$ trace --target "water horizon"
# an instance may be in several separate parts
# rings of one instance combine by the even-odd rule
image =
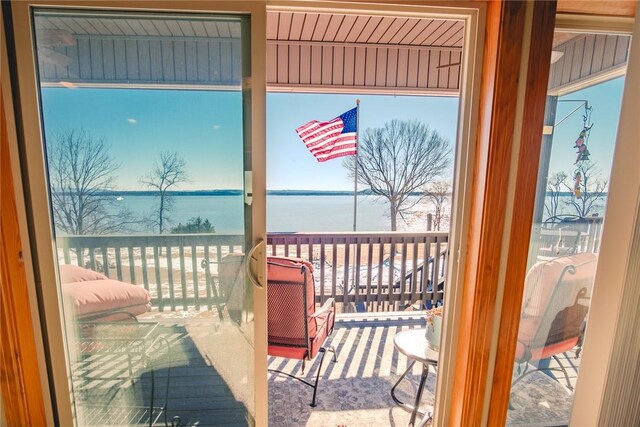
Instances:
[[[311,191],[306,194],[290,193],[295,190],[269,190],[267,196],[267,231],[280,233],[295,232],[353,232],[353,192]],[[167,233],[180,224],[184,225],[193,218],[208,219],[217,234],[242,234],[244,230],[244,201],[242,191],[238,190],[202,190],[172,193],[173,205],[165,217]],[[115,191],[107,193],[115,198],[115,206],[129,210],[137,222],[128,230],[118,233],[155,234],[158,229],[153,227],[154,209],[158,199],[155,192]],[[357,231],[380,232],[391,231],[388,201],[379,196],[358,193]],[[425,198],[408,214],[398,220],[398,231],[415,232],[427,232],[427,214],[434,212],[434,206]],[[450,196],[448,196],[444,208],[446,213],[441,227],[441,231],[449,231]],[[571,207],[562,203],[557,214],[572,214]],[[567,200],[571,195],[561,195],[561,200]],[[203,193],[208,191],[214,191],[214,194]]]

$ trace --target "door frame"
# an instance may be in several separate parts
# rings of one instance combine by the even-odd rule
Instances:
[[[473,179],[475,175],[476,149],[474,142],[477,138],[480,103],[480,83],[482,71],[487,3],[462,1],[453,4],[445,1],[421,2],[416,1],[361,3],[356,1],[307,3],[293,0],[268,0],[267,10],[291,12],[335,13],[344,14],[361,14],[379,16],[459,19],[465,22],[465,39],[462,58],[463,70],[460,85],[457,136],[455,146],[455,154],[452,192],[453,196],[449,236],[449,256],[447,262],[447,278],[444,291],[446,296],[444,304],[443,334],[441,338],[441,358],[439,362],[436,389],[437,398],[434,410],[434,425],[449,425],[449,408],[454,388],[453,379],[459,322],[462,315],[461,296],[463,289],[462,280],[467,252],[460,249],[466,247],[468,238],[471,216],[471,202]]]
[[[243,92],[250,91],[251,137],[251,152],[245,151],[245,163],[252,167],[253,211],[250,221],[251,242],[266,241],[266,36],[266,1],[192,1],[174,2],[152,1],[131,2],[98,0],[94,1],[69,1],[11,2],[11,9],[16,57],[17,83],[12,95],[19,98],[17,140],[19,159],[13,158],[15,170],[23,171],[26,222],[28,226],[33,264],[33,276],[28,275],[28,286],[37,299],[31,303],[39,308],[39,315],[33,321],[42,325],[44,342],[39,350],[46,355],[47,369],[40,372],[42,384],[49,384],[54,423],[58,425],[74,425],[69,373],[59,287],[45,285],[58,280],[51,216],[49,209],[35,209],[34,206],[49,207],[45,159],[43,154],[40,102],[31,14],[33,8],[46,8],[84,10],[109,10],[127,12],[146,12],[232,14],[249,16],[251,24],[251,78],[243,82]],[[254,327],[254,353],[255,425],[266,425],[268,421],[267,384],[267,355],[266,288],[253,288]],[[266,259],[263,254],[255,270],[266,271]],[[264,275],[258,277],[264,281]]]
[[[14,166],[24,169],[26,206],[48,206],[48,201],[40,121],[39,101],[30,14],[31,7],[114,10],[132,12],[234,13],[251,15],[251,79],[252,151],[251,156],[254,209],[251,221],[252,241],[266,240],[266,14],[270,8],[374,14],[457,18],[465,21],[465,48],[463,52],[463,77],[461,83],[455,161],[452,213],[447,281],[445,291],[449,297],[445,301],[445,330],[442,339],[443,359],[440,363],[437,385],[438,400],[435,412],[435,424],[440,425],[448,424],[448,410],[453,392],[453,376],[459,324],[462,314],[461,297],[466,251],[460,249],[466,247],[470,228],[472,188],[476,162],[476,147],[473,142],[477,138],[480,103],[480,82],[482,70],[487,4],[483,2],[432,2],[415,6],[416,2],[363,4],[358,2],[331,2],[310,4],[292,1],[188,1],[177,3],[154,1],[147,2],[54,0],[36,2],[28,1],[12,3],[17,55],[19,110],[17,115],[23,119],[18,138],[22,161]],[[41,285],[56,277],[50,211],[27,208],[26,212],[33,256],[34,278],[29,285],[38,293],[41,323],[45,331],[43,352],[47,353],[48,377],[56,421],[63,425],[71,425],[73,420],[66,355],[66,340],[61,322],[60,300],[57,287]],[[267,398],[266,294],[264,289],[254,288],[255,330],[255,361],[256,425],[266,425],[268,421]],[[264,269],[267,265],[258,265],[257,270]],[[25,141],[39,141],[30,145]]]
[[[513,367],[524,284],[525,264],[518,264],[528,257],[530,231],[529,226],[523,228],[516,223],[532,224],[529,207],[533,208],[536,180],[526,183],[526,177],[537,174],[540,149],[541,130],[530,128],[522,132],[520,157],[512,159],[510,167],[518,169],[518,193],[530,195],[519,199],[521,213],[513,214],[509,248],[506,254],[508,264],[501,294],[501,307],[495,313],[499,320],[494,326],[493,335],[497,338],[493,344],[494,348],[491,363],[490,387],[487,391],[488,396],[482,409],[482,416],[489,426],[504,424],[511,390]],[[572,15],[557,13],[553,30],[592,33],[630,34],[633,23],[633,18],[613,17],[597,17],[590,15]],[[584,415],[594,410],[593,399],[594,395],[593,378],[598,378],[602,372],[592,365],[590,369],[581,369],[576,387],[575,398],[572,410],[571,421],[582,420],[576,425],[588,424],[598,418]],[[549,68],[535,70],[536,65],[539,69],[541,56],[547,53],[541,51],[542,36],[538,37],[537,43],[531,43],[529,65],[539,76],[543,72],[548,72]],[[541,125],[540,119],[545,109],[529,108],[527,121]],[[602,347],[590,347],[586,338],[582,356],[583,360],[591,354],[603,355]],[[532,84],[528,90],[532,92],[536,91],[540,102],[547,93],[547,88],[535,88]],[[590,322],[600,325],[604,324],[593,319],[597,316],[592,303],[589,314]],[[537,22],[538,28],[550,21],[539,16]],[[607,304],[597,304],[597,311],[607,310]],[[610,337],[613,326],[607,325],[605,334]],[[613,293],[609,288],[606,293],[610,298]],[[610,288],[611,277],[606,285]],[[595,389],[595,394],[603,391]],[[603,236],[607,229],[605,224]],[[598,268],[602,268],[599,261]],[[597,277],[594,290],[597,285]]]
[[[633,137],[624,138],[626,132],[632,132],[629,127],[623,127],[620,121],[634,122],[638,112],[634,109],[626,109],[625,98],[629,86],[628,79],[634,80],[637,86],[638,76],[628,75],[626,67],[623,73],[608,74],[602,81],[624,76],[625,80],[622,103],[620,107],[619,124],[615,145],[602,233],[600,251],[593,286],[579,373],[576,384],[570,419],[570,424],[579,425],[596,424],[601,421],[600,415],[605,396],[606,381],[616,339],[617,318],[625,285],[624,276],[626,272],[624,266],[629,255],[627,251],[631,246],[633,218],[637,208],[637,199],[633,193],[633,182],[630,178],[637,169],[637,165],[633,163],[634,158]],[[640,34],[634,34],[635,19],[626,17],[596,17],[588,15],[574,15],[558,14],[556,21],[556,30],[590,33],[623,34],[633,37]]]
[[[461,304],[456,295],[461,293],[460,278],[463,272],[466,241],[468,233],[475,158],[475,142],[477,130],[480,87],[478,83],[482,69],[485,18],[487,6],[485,2],[459,2],[453,7],[449,2],[434,2],[426,6],[407,1],[401,4],[321,3],[322,10],[333,9],[341,13],[367,13],[418,16],[444,15],[464,20],[466,43],[463,57],[467,68],[461,85],[454,183],[455,200],[452,207],[451,254],[447,266],[449,274],[445,291],[451,296],[446,300],[445,331],[443,338],[444,357],[440,367],[436,421],[439,425],[445,423],[452,392],[452,382],[447,380],[453,373]],[[25,198],[29,206],[48,206],[48,197],[46,191],[42,144],[28,144],[24,141],[41,141],[38,94],[35,77],[34,52],[30,20],[30,10],[32,6],[83,9],[110,9],[128,11],[202,12],[241,13],[251,15],[251,40],[252,52],[266,52],[266,15],[267,5],[266,1],[238,2],[182,2],[176,5],[159,2],[102,2],[85,1],[50,1],[13,3],[12,8],[17,54],[19,113],[23,123],[19,135],[22,161],[16,160],[16,167],[25,169]],[[65,348],[66,344],[61,322],[60,302],[57,289],[52,287],[42,288],[42,284],[56,277],[50,213],[45,210],[28,209],[29,235],[34,256],[34,278],[29,286],[38,291],[41,322],[46,331],[43,345],[47,358],[52,400],[58,423],[71,423],[73,419],[70,397]],[[253,242],[266,238],[265,212],[266,190],[265,104],[266,94],[265,55],[252,54],[251,90],[252,138],[253,197],[256,205],[251,223]],[[257,321],[266,318],[265,290],[255,289],[254,296],[256,339],[255,355],[256,423],[260,425],[267,423],[266,344],[266,321]],[[287,2],[269,2],[269,7],[283,8],[318,9],[319,3]],[[440,412],[442,419],[437,421]]]

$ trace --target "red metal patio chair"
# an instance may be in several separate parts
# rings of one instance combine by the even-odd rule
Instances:
[[[330,297],[318,311],[315,307],[315,292],[312,263],[301,259],[278,257],[267,257],[267,279],[268,355],[273,356],[302,360],[302,373],[304,374],[305,362],[313,359],[318,353],[322,353],[314,383],[285,372],[270,369],[269,371],[289,376],[313,388],[311,407],[315,406],[317,387],[324,357],[327,351],[333,352],[333,361],[337,361],[335,349],[330,346],[325,346],[325,342],[333,330],[335,317],[335,300]]]

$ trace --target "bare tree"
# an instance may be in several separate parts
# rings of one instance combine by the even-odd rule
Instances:
[[[607,181],[601,178],[601,172],[596,162],[586,161],[582,161],[578,163],[576,171],[580,173],[580,181],[579,186],[580,194],[565,202],[567,205],[571,206],[575,209],[578,216],[582,218],[589,216],[594,210],[602,207],[601,203],[606,197]],[[574,186],[564,183],[565,187],[573,193],[575,189]]]
[[[437,181],[429,185],[426,191],[426,195],[434,208],[433,219],[433,228],[436,230],[441,230],[442,222],[447,216],[443,209],[451,192],[451,183],[444,181]]]
[[[553,174],[548,178],[547,185],[547,197],[545,197],[545,210],[549,218],[552,218],[557,216],[560,203],[560,197],[562,192],[562,188],[566,186],[566,181],[568,177],[565,172],[560,171]]]
[[[175,152],[161,152],[159,160],[153,165],[153,169],[148,174],[141,178],[141,183],[151,189],[157,192],[158,201],[155,210],[153,224],[157,226],[160,234],[164,232],[167,225],[170,221],[169,214],[173,206],[174,201],[170,191],[181,184],[188,181],[188,177],[185,160]]]
[[[128,230],[135,222],[130,211],[119,204],[112,192],[116,189],[114,175],[119,166],[109,154],[109,147],[104,138],[97,138],[81,128],[66,130],[47,141],[47,153],[53,212],[56,228],[67,234],[73,235],[94,234],[104,234]]]
[[[416,121],[408,121],[392,120],[380,128],[368,129],[362,134],[359,143],[358,182],[370,188],[373,193],[388,200],[390,207],[391,230],[397,230],[397,217],[407,213],[425,197],[423,190],[424,186],[443,173],[451,163],[449,141],[423,123]],[[355,156],[345,158],[343,164],[349,171],[353,178],[355,170]],[[410,195],[418,195],[414,199],[409,199]]]

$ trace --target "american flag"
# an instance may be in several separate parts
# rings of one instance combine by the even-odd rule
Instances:
[[[354,108],[327,122],[320,122],[314,119],[308,123],[297,128],[296,131],[306,146],[318,161],[321,162],[344,156],[355,155],[357,151],[357,108]]]

